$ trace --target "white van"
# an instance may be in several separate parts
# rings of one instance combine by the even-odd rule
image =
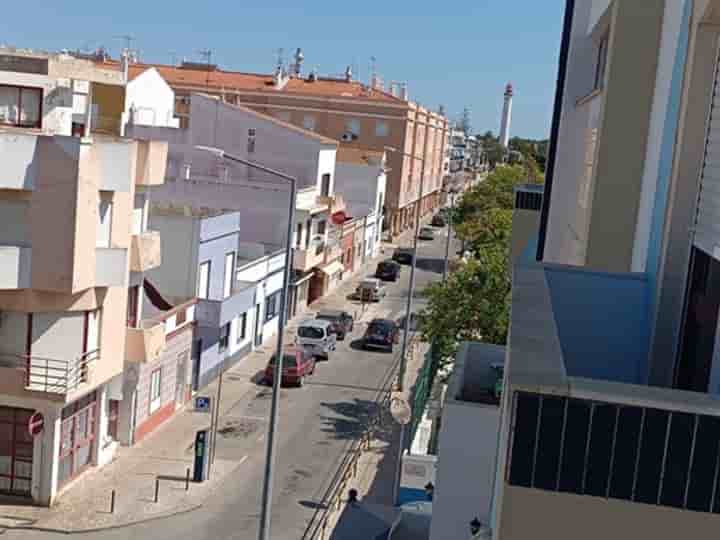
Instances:
[[[332,322],[324,319],[309,319],[300,323],[297,330],[296,343],[310,351],[316,357],[329,359],[330,352],[335,351],[337,338],[333,330]]]

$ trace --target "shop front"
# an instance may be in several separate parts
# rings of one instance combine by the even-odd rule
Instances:
[[[29,422],[34,412],[33,410],[0,406],[0,493],[9,495],[30,496],[31,492],[33,461],[33,438],[29,431]]]

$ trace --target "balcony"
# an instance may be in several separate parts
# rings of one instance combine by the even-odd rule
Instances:
[[[137,157],[136,185],[141,186],[155,186],[163,184],[166,172],[166,166],[168,150],[168,143],[164,141],[150,140],[137,141],[138,146]]]
[[[33,356],[5,354],[0,355],[0,368],[3,368],[0,383],[0,388],[11,393],[18,387],[23,387],[29,391],[60,395],[66,395],[78,389],[83,385],[92,381],[92,366],[99,358],[101,352],[97,349],[71,359],[62,359]]]
[[[255,304],[256,283],[252,282],[236,281],[233,284],[232,294],[228,297],[222,300],[210,299],[198,299],[197,304],[196,319],[200,325],[213,328],[218,328],[230,322],[238,313],[242,313],[251,309]]]
[[[144,272],[160,266],[161,262],[161,242],[160,233],[156,231],[146,231],[146,232],[132,236],[130,252],[130,270],[134,272]]]
[[[30,247],[7,246],[0,246],[0,290],[26,289],[31,287],[31,259],[32,251]]]
[[[141,321],[139,328],[126,328],[126,358],[129,362],[138,363],[152,362],[158,359],[164,351],[167,344],[171,342],[177,332],[192,325],[195,320],[196,300],[193,299],[155,317]]]
[[[0,172],[0,189],[25,190],[33,190],[37,173],[36,155],[38,150],[38,138],[36,134],[25,133],[21,131],[3,130],[0,134],[0,154],[2,158],[3,166]]]
[[[126,286],[127,274],[126,270],[127,266],[127,249],[121,248],[96,248],[96,271],[95,286],[100,287],[122,287]]]
[[[293,268],[298,271],[305,272],[316,266],[322,265],[325,261],[325,243],[320,241],[311,244],[307,249],[295,249],[293,252]]]

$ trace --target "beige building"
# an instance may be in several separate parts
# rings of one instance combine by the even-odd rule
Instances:
[[[245,106],[336,140],[344,146],[387,152],[388,172],[386,207],[387,224],[394,234],[412,226],[414,212],[419,206],[424,214],[439,206],[448,136],[448,122],[445,117],[408,100],[405,92],[387,93],[377,85],[374,89],[355,80],[349,75],[344,79],[318,77],[312,74],[306,76],[262,75],[225,71],[216,67],[193,63],[185,63],[180,66],[157,65],[153,66],[135,64],[129,67],[130,78],[150,67],[154,67],[176,93],[176,112],[182,127],[186,127],[191,93],[198,92],[219,96],[228,103]],[[107,63],[106,67],[119,67],[118,63]]]
[[[122,396],[122,376],[126,355],[126,337],[132,346],[140,336],[125,334],[128,312],[128,285],[142,272],[159,264],[159,237],[145,230],[146,216],[145,186],[163,182],[167,149],[165,143],[143,142],[94,133],[76,121],[92,117],[91,99],[75,98],[75,88],[92,91],[96,86],[122,82],[88,62],[49,55],[1,54],[0,59],[0,150],[3,171],[0,180],[0,493],[30,497],[36,502],[50,505],[56,496],[86,469],[108,462],[118,445],[116,407]],[[66,68],[56,72],[57,62]]]

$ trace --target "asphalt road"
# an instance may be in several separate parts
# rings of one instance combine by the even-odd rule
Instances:
[[[399,282],[388,284],[388,296],[380,303],[372,306],[327,362],[319,362],[315,375],[308,380],[303,388],[282,389],[277,463],[272,521],[272,539],[298,540],[316,508],[314,501],[320,500],[347,446],[362,433],[365,420],[372,411],[374,397],[400,349],[397,345],[394,353],[361,351],[353,342],[361,336],[369,319],[374,316],[397,319],[403,314],[408,293],[410,269],[404,266]],[[209,540],[256,539],[262,488],[266,430],[270,407],[270,388],[259,386],[233,407],[220,430],[216,457],[233,459],[248,456],[211,496],[200,510],[170,518],[102,532],[81,534],[87,540],[126,540],[130,538],[151,538],[155,540]],[[445,229],[437,229],[436,240],[420,242],[416,286],[418,290],[441,278],[445,245]],[[7,531],[3,537],[9,539],[51,539],[67,536],[33,531]],[[330,296],[326,305],[338,305],[339,300]]]

